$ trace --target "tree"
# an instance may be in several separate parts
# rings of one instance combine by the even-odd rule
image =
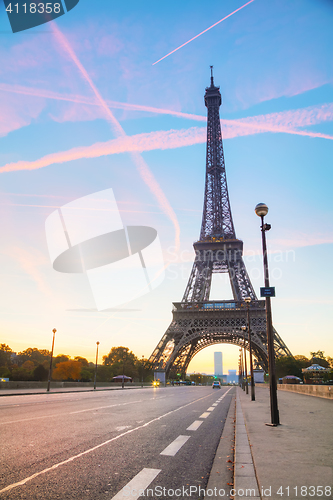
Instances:
[[[312,356],[311,363],[314,364],[319,364],[319,365],[324,367],[327,368],[329,367],[329,363],[326,359],[324,355],[324,351],[319,351],[321,350],[314,352],[310,352],[311,356]]]
[[[58,363],[65,362],[69,361],[70,360],[70,356],[64,355],[65,354],[61,354],[53,358],[53,366],[55,367]]]
[[[302,366],[303,360],[298,360],[292,356],[283,356],[276,359],[276,374],[277,378],[281,378],[287,375],[293,375],[302,378]]]
[[[114,372],[113,367],[109,365],[98,365],[97,370],[97,381],[100,382],[109,382],[111,381],[113,376],[114,376],[118,373]],[[92,379],[93,379],[95,371],[95,366],[92,370]]]
[[[3,378],[10,378],[11,376],[11,372],[8,367],[3,366],[1,367],[0,368],[0,377]]]
[[[93,380],[93,371],[90,369],[86,367],[82,367],[80,374],[80,381],[85,382],[89,382]]]
[[[21,367],[17,367],[13,368],[11,374],[10,379],[16,381],[27,381],[32,379],[32,373],[28,371]]]
[[[54,380],[79,380],[82,366],[80,362],[73,360],[68,360],[70,361],[59,362],[55,368],[52,376]]]
[[[21,367],[22,370],[24,370],[28,373],[30,373],[34,370],[35,366],[34,362],[30,360],[26,360]]]
[[[326,360],[329,364],[330,368],[332,368],[333,370],[333,358],[329,356],[328,357],[327,355]]]
[[[312,357],[312,358],[316,358],[320,359],[325,360],[324,351],[321,351],[319,350],[315,352],[310,352],[310,353]]]
[[[88,367],[89,365],[88,361],[87,359],[80,356],[76,356],[75,355],[74,360],[80,362],[83,368],[84,367]]]
[[[33,372],[33,377],[35,381],[46,381],[48,378],[48,370],[41,364],[36,367],[35,368]]]
[[[11,363],[11,356],[13,351],[12,350],[9,346],[3,343],[3,344],[0,345],[0,367],[9,367]]]
[[[27,348],[27,349],[23,351],[18,353],[18,363],[20,367],[26,361],[32,361],[36,367],[39,364],[41,364],[46,361],[49,362],[51,354],[50,351],[43,349],[44,350],[40,350],[37,348]]]
[[[126,375],[137,379],[141,363],[132,351],[131,351],[126,347],[120,346],[118,347],[113,347],[110,352],[107,356],[103,356],[103,364],[106,366],[110,366],[115,375],[121,375],[124,369]]]

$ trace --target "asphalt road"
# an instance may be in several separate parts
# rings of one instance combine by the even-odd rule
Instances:
[[[104,499],[138,498],[141,489],[150,488],[145,493],[145,498],[204,498],[197,490],[206,486],[212,464],[235,388],[190,387],[186,386],[88,393],[52,394],[8,397],[0,399],[1,465],[0,497],[6,499],[40,499],[44,500],[65,499],[95,500]]]

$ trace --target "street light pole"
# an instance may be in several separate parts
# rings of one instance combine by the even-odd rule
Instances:
[[[239,386],[241,387],[242,374],[241,371],[241,356],[239,353]]]
[[[50,390],[50,386],[52,374],[52,367],[53,355],[54,347],[55,337],[56,329],[53,329],[53,335],[52,346],[51,355],[49,371],[48,380],[47,388],[47,392],[51,391]]]
[[[122,384],[122,389],[124,389],[124,374],[125,376],[124,369],[124,355],[125,351],[123,348],[123,354],[122,358],[123,364],[123,369]]]
[[[248,393],[248,379],[247,364],[247,360],[245,344],[245,334],[244,336],[244,340],[243,349],[244,353],[245,367],[245,389],[247,395]]]
[[[244,372],[244,365],[243,354],[243,350],[244,349],[240,348],[240,352],[241,366],[242,383],[242,385],[241,386],[244,391],[245,389]]]
[[[141,386],[143,389],[144,374],[144,355],[142,355],[142,377]]]
[[[97,371],[98,355],[98,347],[100,343],[98,340],[96,343],[97,348],[96,349],[96,360],[95,367],[94,384],[94,390],[96,390],[97,376]]]
[[[255,390],[254,381],[253,366],[252,345],[251,331],[250,322],[250,312],[249,307],[251,302],[251,298],[246,296],[245,301],[247,305],[247,316],[248,330],[249,348],[250,360],[251,380],[251,400],[255,402]]]
[[[275,368],[275,362],[274,341],[272,319],[271,305],[270,296],[265,296],[266,304],[266,317],[267,339],[269,370],[270,396],[271,420],[271,425],[275,426],[280,425],[277,396],[277,388]],[[269,279],[268,264],[265,232],[269,230],[272,226],[264,223],[264,217],[268,212],[268,206],[260,202],[255,208],[255,212],[261,219],[262,244],[265,286],[267,289],[269,286]]]

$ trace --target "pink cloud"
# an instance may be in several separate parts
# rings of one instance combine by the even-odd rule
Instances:
[[[206,141],[206,127],[193,127],[188,129],[161,131],[139,134],[132,136],[125,136],[102,143],[96,143],[90,146],[75,148],[66,151],[50,154],[32,162],[21,161],[14,163],[7,164],[0,168],[0,173],[10,172],[24,170],[34,170],[58,163],[62,163],[84,158],[95,158],[108,155],[124,153],[139,153],[145,151],[171,149],[203,143]],[[283,132],[291,134],[330,139],[332,140],[333,136],[313,132],[294,130],[289,128],[273,125],[271,119],[263,123],[257,122],[246,123],[241,121],[223,121],[224,126],[223,135],[225,139],[228,139],[252,134],[270,132]],[[146,181],[149,174],[147,174]]]
[[[45,98],[47,99],[64,101],[92,106],[99,106],[99,102],[96,98],[79,95],[69,94],[61,94],[48,90],[15,85],[11,85],[3,83],[0,83],[0,90],[6,92],[31,96]],[[170,109],[166,109],[149,106],[106,100],[105,101],[108,107],[114,109],[119,109],[131,111],[140,111],[155,114],[163,114],[176,116],[182,118],[198,121],[206,122],[206,117],[204,116],[185,113]]]
[[[314,125],[327,121],[333,121],[333,103],[327,103],[322,105],[299,109],[244,118],[236,120],[230,120],[222,119],[221,121],[226,131],[231,124],[235,127],[241,124],[245,127],[256,129],[260,128],[260,132],[267,131],[271,131],[291,133],[290,128],[297,128]],[[60,94],[49,90],[32,88],[14,85],[0,84],[0,90],[11,93],[20,94],[55,100],[66,101],[84,106],[66,109],[61,112],[61,116],[54,119],[59,121],[93,119],[102,117],[101,111],[90,112],[89,106],[98,107],[99,103],[97,99],[80,95]],[[206,117],[182,112],[169,109],[157,108],[155,107],[107,100],[105,103],[108,108],[147,112],[154,114],[165,114],[195,121],[206,122]],[[299,131],[297,134],[311,136],[310,132],[303,133]],[[315,133],[314,137],[322,137]],[[330,136],[321,136],[330,138]]]
[[[49,264],[45,257],[43,253],[40,252],[35,249],[25,249],[21,247],[14,246],[7,250],[7,254],[17,262],[25,273],[32,278],[32,279],[36,284],[38,288],[43,294],[52,295],[52,291],[44,280],[43,275],[40,270],[41,264]]]
[[[4,136],[13,131],[21,128],[30,124],[33,120],[39,116],[45,105],[45,101],[40,99],[33,99],[28,102],[22,97],[11,95],[6,95],[0,94],[0,136]]]
[[[79,71],[82,77],[90,87],[111,126],[116,136],[121,139],[127,139],[125,132],[111,111],[84,67],[67,39],[54,22],[52,26],[53,33],[61,46],[62,46],[65,52],[71,59]],[[176,215],[163,191],[146,163],[137,150],[136,152],[132,152],[132,158],[141,177],[157,200],[164,213],[167,215],[173,224],[175,229],[175,243],[177,249],[180,243],[180,227]]]

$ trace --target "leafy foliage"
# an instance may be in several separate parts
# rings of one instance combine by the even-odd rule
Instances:
[[[12,350],[9,346],[3,343],[3,344],[0,345],[0,367],[9,367],[11,363],[11,355],[13,351]]]
[[[48,378],[48,370],[41,364],[40,363],[33,371],[33,379],[36,381],[46,381]]]
[[[113,376],[120,375],[124,373],[128,376],[134,378],[138,378],[140,369],[140,365],[141,363],[134,353],[126,347],[120,346],[118,347],[113,347],[108,355],[103,357],[103,364],[112,368]]]
[[[52,377],[55,380],[60,380],[64,381],[73,380],[79,380],[80,378],[81,370],[82,366],[80,362],[73,360],[59,362],[53,372]]]
[[[309,359],[302,355],[292,357],[294,356],[284,356],[276,359],[276,374],[277,378],[281,378],[287,375],[293,375],[302,378],[302,369],[308,366],[310,366],[311,362]]]
[[[51,352],[47,350],[43,349],[44,350],[40,350],[36,348],[30,348],[18,353],[18,362],[19,366],[21,366],[27,361],[32,361],[36,366],[39,364],[43,364],[43,362],[48,362],[49,364],[50,360]]]

